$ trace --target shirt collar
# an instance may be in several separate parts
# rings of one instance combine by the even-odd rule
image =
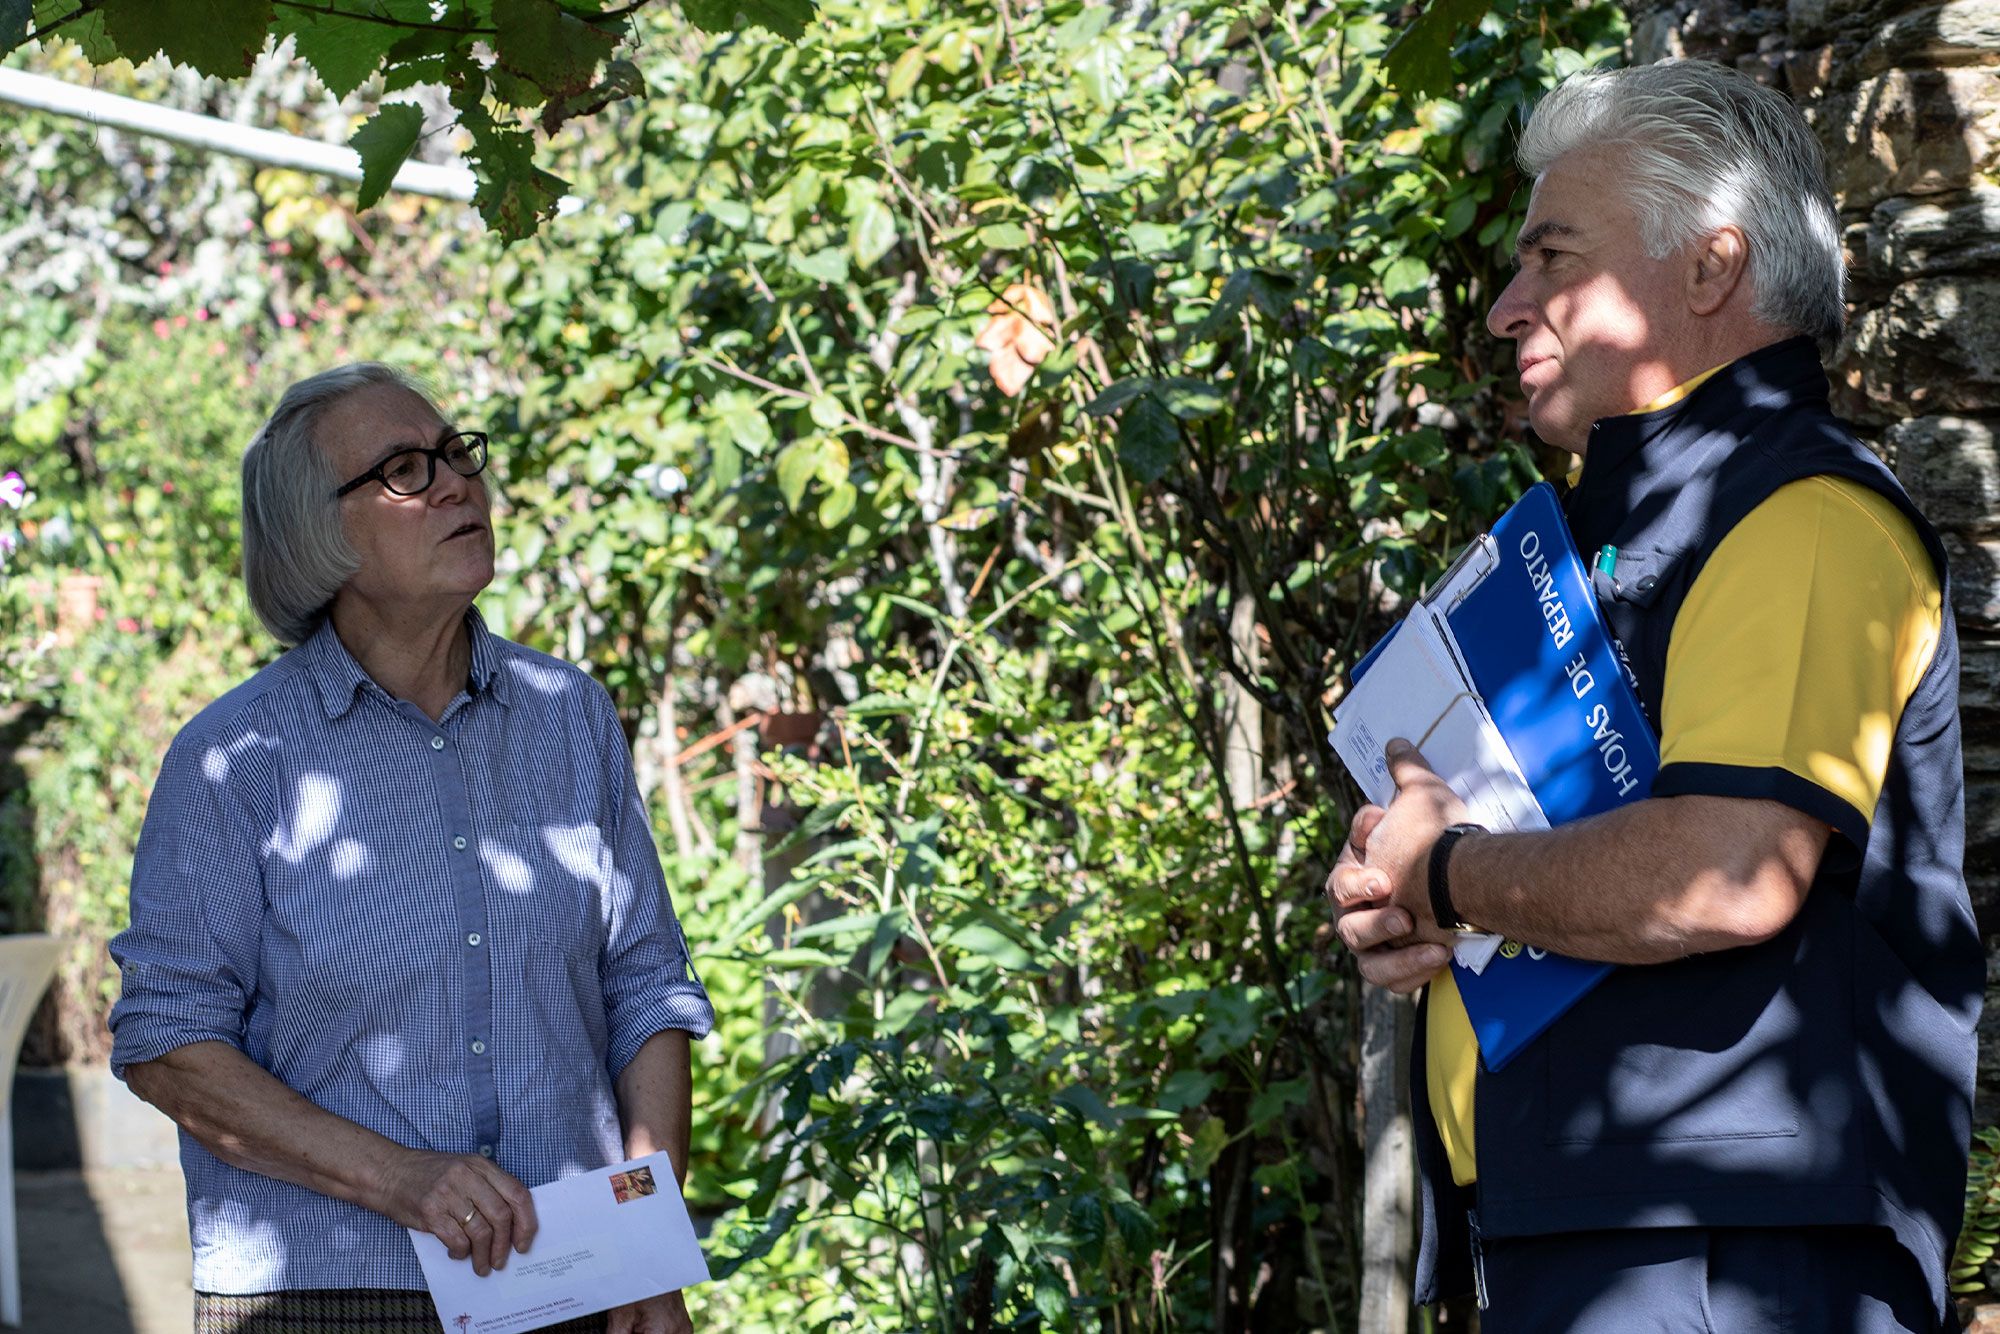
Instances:
[[[1689,396],[1693,391],[1720,371],[1730,363],[1723,363],[1686,380],[1627,415],[1637,415],[1652,412],[1674,405]]]
[[[1708,371],[1637,411],[1601,419],[1593,425],[1583,466],[1571,475],[1574,488],[1607,482],[1647,450],[1660,448],[1659,442],[1683,439],[1681,426],[1697,431],[1730,419],[1746,409],[1770,409],[1805,396],[1827,397],[1828,387],[1816,344],[1809,337],[1798,336],[1775,343]]]
[[[476,608],[469,608],[467,614],[471,650],[470,689],[474,695],[488,691],[502,705],[511,706],[510,675],[502,670],[503,662],[499,638],[490,632]]]
[[[317,688],[327,719],[336,720],[350,710],[358,692],[365,688],[382,689],[368,676],[341,641],[329,615],[303,646],[307,658],[308,672]],[[476,607],[466,613],[471,653],[468,689],[473,696],[489,692],[502,705],[512,705],[508,675],[502,671],[502,656],[497,638],[488,630]]]
[[[1677,456],[1697,442],[1710,437],[1738,438],[1765,414],[1807,401],[1827,402],[1829,387],[1814,340],[1801,336],[1763,347],[1715,370],[1696,390],[1664,408],[1604,418],[1593,425],[1585,466],[1566,503],[1573,515],[1609,506],[1623,513],[1648,480],[1681,475]]]
[[[1703,384],[1731,363],[1723,363],[1686,380],[1644,405],[1621,416],[1640,416],[1672,407],[1685,399]],[[1568,486],[1573,488],[1580,482],[1585,464],[1581,459],[1568,472],[1565,479]]]

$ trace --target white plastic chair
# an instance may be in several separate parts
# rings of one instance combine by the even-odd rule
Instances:
[[[45,934],[0,936],[0,1323],[19,1328],[22,1323],[19,1255],[16,1223],[11,1108],[13,1078],[25,1030],[41,996],[50,981],[64,942]]]

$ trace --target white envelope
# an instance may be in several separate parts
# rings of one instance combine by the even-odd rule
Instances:
[[[667,1154],[657,1153],[632,1161],[532,1188],[539,1228],[529,1252],[509,1254],[505,1267],[479,1278],[469,1260],[453,1260],[443,1244],[428,1232],[410,1231],[444,1334],[516,1334],[705,1282],[710,1277]]]

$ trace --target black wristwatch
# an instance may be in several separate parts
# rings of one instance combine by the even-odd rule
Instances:
[[[1448,879],[1448,868],[1451,850],[1457,841],[1467,834],[1489,832],[1477,824],[1462,823],[1449,826],[1439,835],[1430,850],[1428,864],[1428,886],[1430,903],[1436,923],[1441,929],[1457,931],[1474,931],[1478,930],[1460,920],[1451,902]]]

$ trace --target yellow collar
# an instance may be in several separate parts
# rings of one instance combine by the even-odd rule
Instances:
[[[1728,363],[1724,363],[1701,373],[1682,383],[1627,415],[1637,415],[1659,410],[1682,401],[1702,384],[1722,369]]]

